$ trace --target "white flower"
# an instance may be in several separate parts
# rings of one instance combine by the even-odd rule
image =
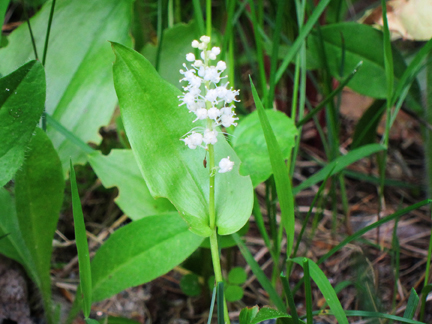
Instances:
[[[190,135],[184,139],[180,139],[185,142],[185,145],[189,145],[187,146],[191,149],[196,149],[196,147],[201,145],[203,141],[203,135],[199,133],[193,132]]]
[[[219,116],[221,115],[221,111],[217,108],[215,107],[213,107],[208,110],[208,118],[216,121]]]
[[[218,86],[222,78],[227,78],[227,76],[220,77],[227,68],[225,61],[218,61],[217,64],[211,62],[221,53],[220,47],[210,47],[210,37],[204,35],[198,40],[192,41],[192,47],[200,50],[200,55],[201,59],[197,59],[194,53],[190,53],[186,54],[186,59],[190,64],[191,68],[189,70],[186,64],[183,65],[185,69],[179,70],[183,77],[180,81],[186,81],[187,85],[183,86],[184,91],[183,95],[178,97],[180,101],[179,106],[186,105],[189,111],[195,114],[196,118],[193,122],[203,120],[207,125],[206,129],[201,127],[193,128],[198,131],[189,132],[187,137],[181,140],[191,149],[195,149],[200,146],[208,150],[208,145],[215,145],[217,142],[217,137],[218,131],[214,128],[221,125],[225,127],[237,126],[234,110],[235,106],[231,102],[240,101],[235,98],[240,92],[232,88],[228,88],[229,83]],[[219,164],[219,172],[222,173],[230,171],[234,164],[228,157],[221,160]]]
[[[195,55],[192,53],[188,53],[186,56],[186,60],[190,62],[194,62],[195,60]]]
[[[218,55],[219,55],[221,51],[219,47],[213,47],[211,50],[212,53],[217,56]]]
[[[214,130],[206,129],[204,132],[203,142],[208,145],[209,144],[210,144],[214,145],[217,141],[217,132]]]
[[[216,69],[220,71],[224,71],[227,67],[225,62],[223,61],[219,61],[216,66]]]
[[[206,119],[208,116],[208,112],[206,108],[198,108],[195,112],[197,118],[194,121]]]
[[[207,44],[210,43],[210,38],[211,37],[207,36],[204,35],[200,37],[200,39],[202,42]]]
[[[229,156],[226,158],[222,158],[220,162],[219,163],[219,168],[220,168],[218,172],[221,173],[225,173],[230,171],[233,169],[234,163],[233,161],[230,161],[230,157]]]
[[[209,89],[207,92],[206,96],[205,94],[205,99],[210,102],[212,103],[216,101],[217,97],[218,97],[216,89]]]
[[[232,125],[237,126],[237,123],[235,123],[235,120],[238,120],[238,118],[234,118],[233,115],[222,115],[220,119],[220,124],[221,124],[225,127],[230,127]]]

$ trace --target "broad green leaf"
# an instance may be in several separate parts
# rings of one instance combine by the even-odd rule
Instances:
[[[101,324],[141,324],[138,322],[130,319],[119,317],[109,316],[107,319],[107,322],[105,322],[106,319],[102,319],[98,322]]]
[[[0,0],[0,24],[1,26],[4,24],[4,20],[5,16],[10,0]],[[2,41],[2,33],[0,30],[0,45]]]
[[[225,297],[228,302],[233,302],[241,300],[243,298],[244,292],[242,288],[242,287],[235,285],[227,284],[225,290]]]
[[[351,22],[345,22],[321,27],[323,41],[325,45],[326,54],[328,59],[327,63],[332,74],[336,78],[340,77],[340,71],[342,56],[342,45],[345,49],[344,70],[342,75],[348,75],[361,60],[363,63],[362,67],[358,72],[355,77],[349,82],[348,86],[357,92],[375,98],[386,98],[387,92],[386,76],[384,64],[383,43],[383,33],[370,26]],[[400,79],[406,67],[403,57],[394,47],[392,51],[394,63],[394,74],[396,82]],[[317,55],[321,52],[318,49],[319,43],[317,34],[310,34],[308,40],[308,44],[309,50]]]
[[[191,47],[192,40],[199,39],[200,36],[197,29],[197,25],[193,20],[187,24],[180,23],[170,28],[164,30],[163,34],[162,43],[160,50],[160,55],[158,72],[162,78],[174,85],[179,89],[182,90],[182,85],[179,81],[180,77],[179,70],[185,68],[182,66],[185,62],[185,55],[194,50]],[[148,42],[141,51],[141,52],[156,68],[157,46]]]
[[[191,227],[192,231],[203,236],[210,236],[208,199],[209,195],[209,170],[202,166],[206,151],[198,149],[192,151],[179,140],[194,127],[204,126],[198,123],[192,124],[193,118],[186,108],[178,107],[180,91],[162,79],[147,60],[138,53],[119,44],[113,43],[113,49],[116,55],[114,66],[114,83],[119,100],[122,117],[129,140],[142,173],[152,196],[168,198]],[[253,192],[250,178],[238,175],[240,160],[219,131],[218,141],[215,145],[215,160],[219,161],[228,155],[235,164],[232,172],[215,175],[216,224],[219,234],[226,235],[238,231],[247,221],[251,213],[253,198]]]
[[[285,322],[291,324],[293,323],[292,317],[289,315],[285,313],[269,307],[263,307],[253,319],[250,324],[255,324],[271,319],[277,319],[281,318],[285,319]],[[304,323],[305,322],[301,321],[300,322],[304,324]]]
[[[255,111],[244,118],[236,128],[233,134],[232,144],[240,158],[242,162],[240,169],[241,175],[250,175],[254,187],[269,178],[272,173],[272,168],[265,138],[264,133],[259,120],[258,111]],[[286,159],[290,156],[291,150],[295,143],[295,138],[299,133],[293,121],[282,112],[269,109],[265,112],[275,134],[277,141],[282,152],[282,156]]]
[[[175,213],[151,216],[132,222],[116,231],[101,247],[97,252],[91,263],[93,286],[93,302],[99,301],[109,297],[125,289],[148,282],[168,272],[183,261],[198,248],[203,238],[189,231],[186,223]]]
[[[132,43],[129,31],[132,14],[132,0],[119,1],[115,0],[76,0],[72,1],[58,0],[56,4],[50,36],[46,65],[47,85],[47,93],[46,110],[55,119],[85,142],[99,143],[101,139],[98,133],[100,127],[109,123],[117,101],[112,84],[112,72],[111,68],[113,57],[108,40],[116,41],[126,44]],[[9,45],[5,48],[0,50],[0,74],[7,74],[29,60],[35,58],[32,47],[27,24],[22,24],[8,37]],[[86,159],[86,154],[54,129],[48,126],[48,134],[59,153],[65,174],[69,168],[69,158],[73,159],[75,163],[83,163]],[[30,21],[34,35],[39,56],[42,55],[45,40],[47,24],[52,1],[47,1],[42,8]]]
[[[47,313],[51,312],[50,305],[51,292],[50,273],[49,275],[52,250],[52,241],[56,228],[63,199],[65,185],[60,160],[51,142],[47,136],[40,128],[36,128],[35,134],[31,139],[24,163],[16,174],[15,183],[16,210],[21,234],[33,260],[35,271],[39,279],[39,286],[44,300]]]
[[[246,281],[247,277],[247,275],[245,271],[242,267],[235,267],[231,269],[228,275],[228,282],[232,284],[242,284]]]
[[[72,160],[70,160],[70,175],[71,189],[73,213],[76,245],[78,254],[80,285],[80,287],[82,294],[84,315],[87,321],[90,314],[92,301],[92,296],[91,298],[92,290],[91,272],[89,251],[83,213],[77,185],[75,172],[73,166]],[[77,298],[81,298],[81,296],[77,296]]]
[[[378,144],[369,144],[356,149],[351,151],[347,154],[339,157],[333,161],[328,164],[318,172],[313,175],[304,181],[299,185],[293,188],[294,195],[302,190],[307,188],[323,180],[327,177],[337,173],[341,171],[348,166],[353,163],[363,158],[380,151],[385,150],[385,146]]]
[[[268,148],[268,153],[275,180],[276,188],[280,205],[282,222],[286,232],[287,238],[287,255],[290,255],[292,251],[294,239],[295,216],[294,211],[294,196],[292,190],[292,185],[281,149],[278,143],[273,129],[268,120],[263,106],[251,78],[250,77],[250,82],[254,101],[257,109],[260,121]]]
[[[180,287],[183,292],[184,293],[188,296],[198,296],[201,292],[201,286],[199,282],[199,276],[193,273],[191,273],[189,274],[184,275],[180,281]]]
[[[0,146],[0,187],[6,184],[14,175],[23,162],[26,148],[43,111],[45,99],[45,79],[44,70],[41,64],[36,61],[31,61],[10,74],[0,79],[0,138],[2,138],[2,143]]]
[[[136,220],[150,215],[154,215],[170,211],[175,211],[174,207],[168,200],[163,198],[155,199],[152,197],[139,169],[132,150],[120,150],[114,149],[108,156],[104,156],[98,151],[88,156],[88,159],[92,167],[104,186],[108,188],[115,186],[119,187],[119,194],[115,201],[125,214],[129,216],[131,219]]]
[[[31,257],[21,234],[19,227],[18,219],[16,215],[15,201],[11,194],[4,188],[0,188],[0,236],[4,237],[0,241],[0,253],[22,264],[25,268],[32,280],[37,281],[38,280],[35,269],[34,269]]]
[[[341,324],[348,324],[348,321],[337,295],[326,276],[325,275],[316,263],[308,259],[309,268],[311,277],[317,285],[319,289],[323,295],[326,301],[333,313],[336,318],[337,322]],[[290,259],[294,262],[302,266],[304,265],[303,262],[305,258],[301,257],[297,257],[299,258]]]

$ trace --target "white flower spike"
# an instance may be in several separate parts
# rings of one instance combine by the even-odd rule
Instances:
[[[215,65],[210,62],[216,60],[221,51],[219,47],[209,47],[211,41],[210,37],[204,35],[198,40],[192,41],[192,47],[201,51],[200,56],[198,60],[193,52],[186,55],[186,61],[192,64],[189,70],[185,63],[183,65],[186,70],[179,70],[184,77],[179,82],[185,81],[189,84],[183,87],[184,91],[183,95],[179,97],[180,102],[179,106],[185,105],[191,113],[195,114],[196,118],[193,122],[200,120],[207,120],[207,126],[202,128],[198,127],[199,132],[191,131],[187,137],[181,140],[191,149],[195,149],[200,146],[208,150],[208,145],[213,145],[217,143],[217,136],[218,132],[215,128],[221,125],[224,127],[237,126],[233,102],[238,102],[235,96],[239,95],[239,91],[232,88],[228,88],[228,83],[218,86],[219,82],[227,76],[220,76],[226,70],[227,66],[224,61],[218,61]],[[222,159],[219,163],[219,173],[229,172],[233,169],[234,163],[229,157]]]

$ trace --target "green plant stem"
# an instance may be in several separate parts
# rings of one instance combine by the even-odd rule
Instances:
[[[55,7],[56,3],[56,0],[53,0],[51,8],[48,22],[46,35],[44,47],[42,62],[42,65],[45,66],[48,49],[48,47],[50,32],[51,29],[54,12]]]
[[[211,37],[212,26],[211,5],[212,1],[211,0],[207,0],[206,3],[206,30],[207,36]]]

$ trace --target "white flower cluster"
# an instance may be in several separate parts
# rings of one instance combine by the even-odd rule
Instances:
[[[186,60],[191,63],[192,68],[190,69],[184,64],[185,70],[179,70],[184,77],[179,82],[187,81],[188,85],[183,87],[184,91],[183,96],[179,96],[181,103],[179,106],[185,105],[191,113],[195,114],[196,118],[194,122],[198,120],[207,120],[207,126],[202,132],[196,131],[189,132],[187,137],[181,140],[191,149],[195,149],[199,146],[207,149],[209,145],[214,145],[217,141],[217,132],[214,127],[221,126],[228,127],[232,125],[237,126],[236,119],[233,109],[235,107],[234,102],[239,102],[236,98],[240,91],[228,88],[229,82],[218,87],[218,83],[224,78],[221,74],[227,67],[225,61],[218,61],[216,66],[210,65],[211,61],[215,60],[220,53],[220,47],[213,47],[209,51],[210,37],[206,36],[201,36],[200,41],[194,40],[191,47],[201,50],[200,59],[196,59],[194,54],[190,53],[186,55]],[[234,163],[228,157],[222,159],[219,163],[219,172],[224,173],[232,170]]]

